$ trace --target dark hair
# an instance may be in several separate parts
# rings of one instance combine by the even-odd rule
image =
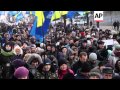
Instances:
[[[98,66],[100,67],[105,65],[105,62],[101,61],[102,62],[99,62]]]
[[[39,62],[38,58],[33,58],[33,60],[29,63],[31,64],[36,62],[40,63]]]
[[[87,53],[85,52],[80,52],[79,55],[80,57],[85,56],[87,56]]]
[[[120,59],[116,61],[115,66],[115,72],[118,73],[120,72],[120,70],[118,66],[118,62],[120,62]]]

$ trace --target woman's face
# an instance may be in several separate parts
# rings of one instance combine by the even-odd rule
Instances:
[[[63,70],[67,70],[67,66],[68,65],[64,64],[60,66],[60,69]]]
[[[32,65],[33,67],[37,67],[39,64],[39,62],[35,61],[37,62],[32,62]]]

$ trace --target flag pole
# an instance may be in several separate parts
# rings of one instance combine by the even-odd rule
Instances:
[[[43,46],[46,52],[46,47],[44,46],[45,42],[44,39],[44,35],[43,24],[43,17],[42,20],[42,26],[41,26],[43,37]],[[44,60],[43,63],[45,60],[45,52],[44,55]],[[44,12],[41,12],[41,16],[42,18],[42,13]]]

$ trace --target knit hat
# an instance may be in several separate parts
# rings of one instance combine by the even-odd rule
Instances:
[[[47,57],[44,61],[44,65],[51,65],[51,60],[48,58]]]
[[[115,49],[120,49],[120,45],[115,45]]]
[[[17,79],[20,78],[25,77],[29,75],[29,70],[27,68],[23,67],[20,67],[16,69],[14,73],[14,75]]]
[[[111,67],[107,67],[103,69],[102,72],[102,73],[109,74],[113,74],[113,69]]]
[[[64,64],[68,64],[67,63],[65,59],[61,59],[63,60],[60,60],[58,64],[59,66],[59,67]]]
[[[89,60],[97,60],[97,56],[96,53],[90,53],[89,58]]]
[[[24,61],[20,59],[17,59],[13,61],[12,64],[14,68],[17,68],[25,65],[25,62]]]

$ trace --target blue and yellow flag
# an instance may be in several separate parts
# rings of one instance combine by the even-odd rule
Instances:
[[[30,32],[30,35],[35,36],[37,40],[40,40],[40,42],[43,42],[43,39],[45,35],[46,35],[49,28],[50,21],[51,19],[51,14],[50,16],[51,12],[50,11],[47,11],[43,12],[44,17],[44,21],[43,18],[38,17],[40,18],[38,18],[36,15],[36,18],[35,18],[33,26]],[[40,21],[40,23],[43,23],[41,25],[39,24],[41,26],[37,27],[37,25],[38,21]],[[37,20],[39,19],[40,19],[41,20]]]
[[[43,11],[35,11],[35,16],[37,16],[37,27],[38,27],[42,26],[45,20]]]
[[[67,15],[68,13],[68,11],[54,11],[54,13],[52,17],[51,16],[51,21],[53,21],[57,19],[59,19],[63,16],[61,15]]]

